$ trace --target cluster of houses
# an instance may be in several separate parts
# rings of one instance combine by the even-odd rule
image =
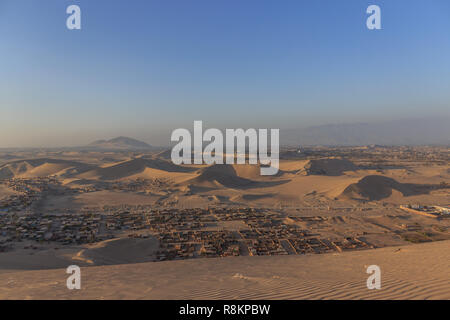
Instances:
[[[390,160],[421,161],[444,163],[449,160],[450,154],[449,148],[445,146],[390,146],[370,145],[356,147],[352,146],[344,147],[340,146],[332,147],[316,146],[302,147],[294,149],[282,150],[281,157],[310,158],[328,158],[335,157],[351,159],[364,160],[361,162],[385,164],[385,162]]]
[[[115,191],[138,192],[147,192],[150,190],[162,190],[160,189],[168,186],[168,180],[163,178],[158,178],[146,179],[138,178],[136,179],[109,182],[105,181],[100,181],[90,184],[79,186],[73,189],[80,193],[86,193],[99,191],[110,190]]]
[[[14,191],[15,193],[1,199],[0,200],[0,211],[5,212],[20,211],[27,208],[38,200],[41,199],[42,193],[48,191],[50,185],[58,183],[56,179],[52,177],[43,177],[39,178],[34,178],[30,179],[20,178],[14,178],[2,180],[2,183],[8,188]]]
[[[222,257],[244,255],[279,255],[329,252],[373,247],[368,243],[358,238],[346,238],[337,240],[322,239],[299,226],[295,222],[303,221],[321,223],[326,217],[305,217],[287,216],[282,213],[265,209],[245,208],[173,209],[158,209],[147,206],[129,206],[105,207],[98,213],[90,213],[84,210],[77,214],[64,213],[48,215],[32,214],[10,214],[0,215],[0,238],[3,242],[28,240],[41,241],[53,241],[65,244],[80,244],[96,242],[126,234],[138,237],[143,230],[158,240],[160,245],[157,254],[157,260],[187,259],[201,257]],[[240,224],[238,228],[223,226],[231,222]],[[287,218],[294,223],[285,222]]]
[[[114,210],[109,208],[110,212],[106,218],[106,226],[108,230],[115,231],[121,230],[136,231],[145,229],[149,231],[159,240],[160,248],[157,254],[157,260],[184,259],[202,257],[221,257],[243,255],[278,255],[316,253],[357,249],[364,249],[374,247],[365,240],[351,237],[333,241],[329,239],[322,239],[295,224],[287,224],[283,221],[288,217],[292,221],[316,223],[322,222],[327,218],[319,217],[289,217],[284,214],[264,209],[246,208],[224,208],[220,207],[204,209],[154,209],[140,206],[135,208],[129,207],[125,210]],[[244,227],[230,230],[221,227],[222,223],[237,221],[242,222]]]
[[[11,214],[6,215],[0,215],[0,234],[3,243],[30,240],[41,242],[44,241],[52,241],[64,244],[80,244],[100,241],[106,239],[100,235],[99,229],[102,218],[99,214],[59,215],[49,215],[29,214],[25,215]]]
[[[240,255],[240,248],[237,240],[233,233],[229,231],[180,231],[178,232],[157,234],[157,236],[160,242],[160,249],[157,254],[157,259],[161,260],[182,259],[200,257],[217,257],[236,256]]]
[[[444,206],[430,206],[415,204],[417,205],[401,205],[400,208],[408,212],[417,214],[434,218],[450,218],[450,205]]]

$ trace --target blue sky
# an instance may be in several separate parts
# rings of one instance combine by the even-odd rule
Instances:
[[[401,118],[450,115],[450,2],[446,0],[398,0],[394,1],[336,0],[295,1],[279,0],[128,0],[0,0],[0,147],[80,145],[93,140],[123,135],[135,137],[157,145],[169,144],[171,130],[181,127],[191,128],[194,120],[202,120],[207,127],[295,128],[330,123],[367,122]],[[72,4],[80,5],[82,13],[82,30],[71,31],[66,28],[66,7]],[[371,31],[366,28],[366,9],[371,3],[381,6],[382,30]]]

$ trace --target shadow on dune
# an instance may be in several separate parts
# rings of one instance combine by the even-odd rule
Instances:
[[[390,164],[386,163],[387,164],[382,163],[376,164],[378,163],[373,163],[371,164],[364,165],[360,165],[359,164],[358,169],[363,170],[382,170],[401,169],[407,169],[409,168],[403,165]]]
[[[213,165],[201,170],[199,176],[189,180],[186,183],[190,186],[209,188],[218,188],[223,187],[230,188],[243,189],[260,188],[271,187],[287,183],[291,180],[263,181],[256,181],[241,177],[237,173],[232,165]]]
[[[157,159],[151,159],[138,158],[123,162],[104,168],[99,168],[95,170],[94,174],[100,176],[100,179],[111,180],[119,179],[143,172],[147,168],[170,172],[177,172],[181,173],[186,172],[191,172],[195,171],[195,169],[179,166],[172,163],[168,161]]]
[[[378,175],[371,175],[363,178],[356,183],[350,185],[345,189],[341,195],[341,197],[361,200],[381,200],[390,197],[392,194],[393,190],[399,191],[404,196],[412,196],[416,195],[429,194],[431,191],[441,189],[449,189],[449,186],[440,184],[421,184],[401,183],[391,178]]]
[[[61,174],[61,176],[65,178],[73,176],[95,169],[96,166],[76,161],[47,158],[38,158],[34,159],[18,160],[6,163],[0,166],[0,179],[7,179],[16,177],[27,173],[30,177],[47,176],[55,174]]]
[[[349,171],[355,171],[359,169],[355,164],[350,161],[346,159],[336,158],[323,158],[319,159],[313,159],[304,161],[300,161],[295,165],[290,165],[290,169],[280,170],[278,175],[287,174],[295,174],[308,176],[312,175],[329,176],[340,176]]]

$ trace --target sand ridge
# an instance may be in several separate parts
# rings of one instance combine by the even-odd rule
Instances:
[[[78,291],[70,291],[65,286],[66,275],[64,269],[0,273],[1,299],[450,299],[450,258],[449,241],[442,241],[417,245],[318,255],[274,257],[238,257],[222,259],[201,259],[82,268],[82,289]],[[374,264],[381,268],[381,290],[367,290],[366,282],[369,275],[366,272],[367,267]]]
[[[304,160],[297,159],[281,160],[279,173],[274,176],[260,176],[260,165],[241,164],[227,165],[176,165],[157,154],[122,156],[102,155],[100,160],[88,157],[89,163],[78,160],[43,158],[13,161],[0,166],[0,176],[4,178],[30,178],[40,176],[56,176],[65,187],[80,188],[91,186],[102,189],[118,181],[130,181],[138,179],[164,179],[169,185],[161,193],[148,190],[147,195],[161,194],[160,199],[149,199],[143,202],[156,201],[161,205],[204,206],[212,204],[248,204],[256,206],[292,206],[305,205],[316,206],[326,202],[334,201],[337,206],[344,206],[354,203],[383,200],[398,204],[419,202],[430,195],[436,199],[448,194],[448,186],[442,189],[442,181],[450,181],[448,165],[441,166],[393,165],[388,164],[384,166],[376,165],[356,164],[344,158],[333,157]],[[106,164],[101,159],[107,159]]]

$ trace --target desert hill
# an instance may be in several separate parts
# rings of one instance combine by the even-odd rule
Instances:
[[[448,264],[450,258],[449,241],[441,241],[414,245],[348,252],[314,255],[242,257],[235,257],[212,259],[193,259],[173,261],[86,267],[82,268],[83,277],[81,290],[67,290],[66,283],[67,276],[65,269],[24,271],[16,270],[0,275],[0,299],[250,299],[428,299],[450,299]],[[381,290],[367,290],[366,283],[368,276],[366,269],[370,263],[377,263],[382,269]]]
[[[152,146],[146,143],[132,138],[126,137],[121,136],[113,139],[107,140],[98,140],[93,142],[88,145],[88,147],[102,149],[110,149],[115,150],[113,149],[130,150],[141,150],[139,149],[145,150],[152,149]]]
[[[162,179],[171,186],[166,190],[158,191],[153,194],[159,202],[177,203],[181,206],[203,205],[208,201],[229,203],[233,202],[272,205],[286,203],[290,205],[296,204],[319,205],[324,201],[374,201],[388,199],[400,204],[403,197],[426,195],[430,194],[437,197],[447,194],[443,182],[448,181],[448,167],[441,167],[421,169],[390,169],[382,172],[357,166],[349,160],[338,158],[322,158],[307,160],[281,160],[279,174],[272,176],[260,176],[260,165],[176,165],[151,153],[142,156],[130,158],[128,153],[119,155],[115,154],[92,153],[96,156],[89,159],[89,163],[85,163],[83,155],[77,154],[76,160],[45,158],[12,161],[0,166],[0,179],[55,176],[61,180],[62,184],[73,188],[92,185],[108,188],[111,182],[116,180],[153,179]]]
[[[298,174],[307,176],[312,175],[337,176],[343,175],[346,171],[354,171],[358,170],[358,167],[350,161],[345,159],[333,158],[321,158],[323,159],[300,160],[288,160],[281,163],[280,169],[282,173]]]
[[[167,149],[167,150],[162,151],[157,154],[156,155],[157,158],[165,159],[166,160],[170,160],[171,158],[171,149]]]
[[[73,161],[43,158],[41,159],[34,159],[15,161],[0,166],[0,179],[44,177],[55,175],[65,178],[92,179],[109,180],[121,179],[142,173],[149,169],[154,169],[163,172],[175,172],[184,173],[196,171],[194,169],[175,165],[171,162],[159,159],[151,159],[137,158],[112,164],[108,166],[104,167]]]
[[[296,129],[285,129],[280,132],[280,144],[294,146],[302,145],[309,146],[313,145],[336,146],[377,145],[439,145],[437,144],[449,145],[450,129],[448,125],[450,118],[447,116],[438,118],[434,117],[427,117],[416,119],[402,119],[385,121],[370,123],[354,123],[332,124],[300,128]]]
[[[393,193],[394,190],[399,192],[404,196],[409,196],[428,193],[432,190],[443,188],[443,186],[435,185],[426,185],[407,183],[401,183],[391,178],[379,175],[370,175],[363,178],[356,183],[350,185],[342,192],[341,198],[359,199],[372,201],[375,200],[381,200],[390,197]]]
[[[10,168],[6,167],[2,167],[1,169],[0,167],[0,179],[9,179],[14,177],[14,173],[12,172]]]
[[[201,169],[198,176],[194,178],[187,181],[188,184],[205,187],[218,187],[222,186],[230,188],[248,186],[254,183],[252,180],[240,177],[232,165],[219,165],[215,164],[205,168]]]
[[[171,172],[192,172],[194,169],[189,168],[176,165],[170,162],[164,160],[158,159],[154,159],[136,158],[130,160],[111,165],[111,166],[100,168],[100,167],[85,173],[79,176],[81,178],[85,178],[89,179],[96,178],[103,180],[113,180],[125,178],[136,174],[143,173],[147,169],[154,169],[162,171]]]
[[[90,264],[103,265],[108,265],[145,262],[152,261],[151,256],[158,250],[159,244],[155,238],[144,239],[132,238],[124,238],[120,239],[111,239],[93,244],[84,249],[77,254],[77,260],[85,261]]]
[[[341,175],[346,171],[354,171],[358,169],[351,161],[343,159],[337,159],[331,158],[329,159],[324,159],[310,160],[305,164],[304,169],[299,173],[307,175],[320,175],[337,176]]]
[[[197,176],[184,182],[183,184],[193,187],[220,188],[241,189],[272,187],[290,182],[288,180],[281,180],[274,176],[267,176],[265,177],[260,175],[260,166],[247,164],[237,165],[221,164],[219,165],[215,164],[199,170]]]
[[[84,163],[59,159],[41,158],[37,159],[20,160],[7,163],[0,167],[0,179],[19,178],[25,178],[42,177],[54,175],[63,175],[70,171],[71,174],[78,174],[86,171],[92,168],[93,166]]]

